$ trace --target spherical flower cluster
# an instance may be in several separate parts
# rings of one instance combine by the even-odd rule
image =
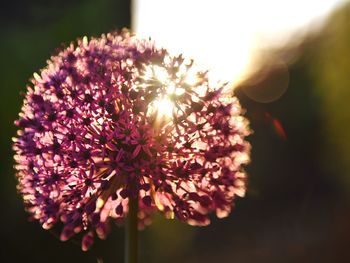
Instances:
[[[210,82],[206,71],[197,70],[192,61],[179,56],[172,56],[164,49],[157,48],[153,42],[136,38],[127,31],[112,33],[89,40],[85,37],[51,58],[40,74],[35,73],[26,93],[22,110],[16,123],[19,128],[14,144],[18,189],[22,195],[27,211],[47,229],[60,221],[63,225],[61,239],[66,240],[79,232],[83,232],[82,246],[85,251],[93,242],[94,235],[105,238],[111,220],[123,221],[128,212],[128,199],[139,198],[139,224],[149,224],[150,215],[155,211],[160,211],[168,218],[175,218],[192,225],[209,225],[208,213],[215,211],[218,217],[227,216],[231,209],[234,197],[245,195],[245,174],[241,166],[249,161],[249,145],[244,139],[249,133],[247,120],[241,116],[242,111],[237,99],[224,93],[224,84]]]

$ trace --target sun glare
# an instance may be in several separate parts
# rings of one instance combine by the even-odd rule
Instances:
[[[156,80],[160,85],[160,90],[158,96],[150,103],[148,107],[149,109],[148,114],[151,115],[155,114],[158,120],[163,119],[171,119],[174,113],[175,105],[173,101],[175,98],[180,96],[186,93],[186,86],[196,86],[199,80],[198,75],[198,71],[196,71],[196,67],[192,65],[193,61],[189,60],[179,66],[175,75],[171,76],[165,67],[154,65],[150,65],[144,68],[143,78],[147,80],[152,81]],[[200,92],[200,88],[197,87],[197,91]],[[147,89],[147,84],[143,87]],[[165,64],[167,63],[165,59]]]
[[[154,103],[154,105],[157,110],[158,117],[171,117],[173,113],[174,107],[174,105],[172,101],[167,98],[163,98],[159,100],[156,100]]]
[[[161,83],[165,83],[169,81],[169,75],[165,69],[161,67],[157,66],[153,66],[152,69],[154,75]]]
[[[153,66],[149,66],[145,69],[145,73],[144,77],[147,79],[156,79],[162,85],[162,89],[165,91],[164,94],[160,93],[158,97],[152,101],[149,105],[149,114],[156,114],[157,119],[170,118],[173,116],[174,108],[174,103],[170,99],[170,95],[174,94],[179,95],[183,94],[185,92],[183,88],[177,87],[175,83],[171,79],[166,69],[155,65],[151,65]]]
[[[182,53],[187,57],[191,57],[210,71],[208,76],[221,80],[228,81],[234,84],[239,82],[256,64],[251,61],[256,61],[255,56],[258,49],[274,46],[282,46],[291,41],[296,41],[303,37],[303,33],[318,26],[326,14],[333,8],[342,1],[338,0],[326,0],[292,1],[270,0],[263,1],[257,0],[238,1],[216,0],[194,1],[182,0],[133,0],[133,30],[139,35],[146,37],[152,37],[158,44],[166,47],[170,51],[176,53]],[[163,73],[159,72],[160,79]]]

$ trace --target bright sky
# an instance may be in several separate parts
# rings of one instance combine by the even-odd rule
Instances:
[[[248,63],[252,60],[253,51],[264,46],[277,46],[284,45],[291,37],[295,38],[295,34],[302,36],[309,28],[317,27],[325,16],[340,3],[345,1],[339,0],[243,0],[239,1],[231,0],[133,0],[133,30],[141,36],[154,39],[158,44],[162,45],[172,52],[185,54],[211,70],[214,76],[224,80],[237,81],[247,68]]]

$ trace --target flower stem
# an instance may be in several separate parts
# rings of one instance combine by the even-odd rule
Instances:
[[[138,219],[137,215],[138,211],[138,197],[135,198],[131,197],[129,199],[129,211],[128,213],[125,231],[125,263],[137,263],[138,261]]]

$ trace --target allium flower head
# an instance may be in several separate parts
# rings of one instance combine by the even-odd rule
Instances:
[[[245,174],[241,166],[249,161],[249,144],[243,140],[249,133],[246,119],[241,116],[242,111],[237,99],[224,93],[224,84],[210,82],[206,72],[197,70],[192,61],[181,56],[172,56],[164,49],[159,49],[150,41],[137,38],[125,30],[120,33],[112,33],[89,40],[85,37],[50,59],[40,74],[35,73],[26,93],[23,107],[16,124],[19,128],[18,135],[14,140],[15,157],[19,191],[22,195],[27,211],[47,229],[60,221],[63,225],[60,239],[65,240],[80,232],[84,232],[82,244],[84,251],[93,243],[94,234],[104,239],[110,221],[121,221],[128,214],[128,198],[139,198],[139,225],[149,224],[149,216],[155,211],[160,211],[168,218],[175,218],[192,225],[209,225],[208,213],[214,211],[218,217],[228,216],[235,196],[243,196],[245,191]]]

